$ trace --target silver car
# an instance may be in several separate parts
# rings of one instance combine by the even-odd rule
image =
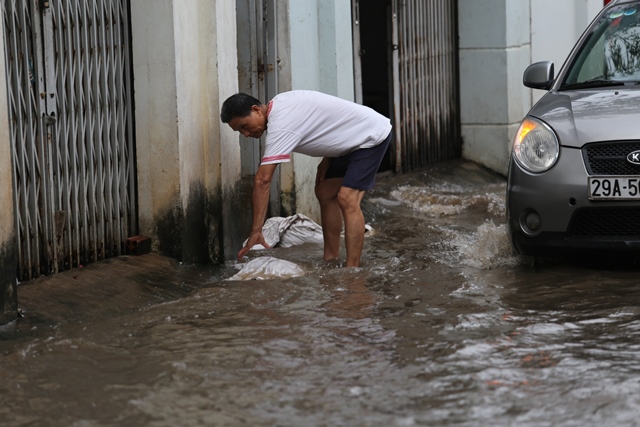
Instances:
[[[521,254],[536,256],[560,256],[585,250],[594,253],[640,250],[640,1],[617,0],[610,3],[593,21],[578,42],[556,77],[553,62],[538,62],[525,69],[523,80],[525,86],[548,91],[530,111],[522,122],[513,142],[507,189],[507,213],[508,227],[513,245]]]

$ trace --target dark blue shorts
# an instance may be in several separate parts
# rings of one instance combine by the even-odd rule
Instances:
[[[363,191],[370,190],[375,185],[375,176],[378,170],[392,139],[393,131],[391,131],[387,138],[381,143],[374,147],[357,150],[347,155],[335,158],[331,158],[331,162],[324,179],[337,178],[344,178],[342,186]]]

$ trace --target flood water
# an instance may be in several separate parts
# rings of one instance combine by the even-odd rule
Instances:
[[[301,277],[243,281],[226,280],[238,271],[231,262],[223,268],[185,266],[182,277],[193,290],[187,294],[112,315],[76,321],[52,321],[28,314],[1,341],[0,426],[603,426],[636,426],[640,412],[640,291],[639,269],[561,261],[539,264],[512,254],[504,226],[504,179],[465,162],[451,162],[403,176],[382,177],[362,205],[372,230],[366,237],[362,269],[343,269],[338,264],[321,262],[322,248],[315,245],[271,249],[268,255],[297,263],[306,273]]]

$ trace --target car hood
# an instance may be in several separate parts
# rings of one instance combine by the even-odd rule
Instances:
[[[586,143],[603,141],[640,139],[640,131],[638,127],[640,120],[640,90],[633,88],[614,88],[610,90],[589,90],[554,92],[549,92],[530,110],[530,115],[538,118],[544,121],[556,131],[561,145],[580,148]]]

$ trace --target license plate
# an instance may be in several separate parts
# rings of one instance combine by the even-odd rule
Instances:
[[[595,176],[588,178],[589,196],[589,200],[631,200],[640,199],[640,177],[636,176],[627,176],[601,177]]]

